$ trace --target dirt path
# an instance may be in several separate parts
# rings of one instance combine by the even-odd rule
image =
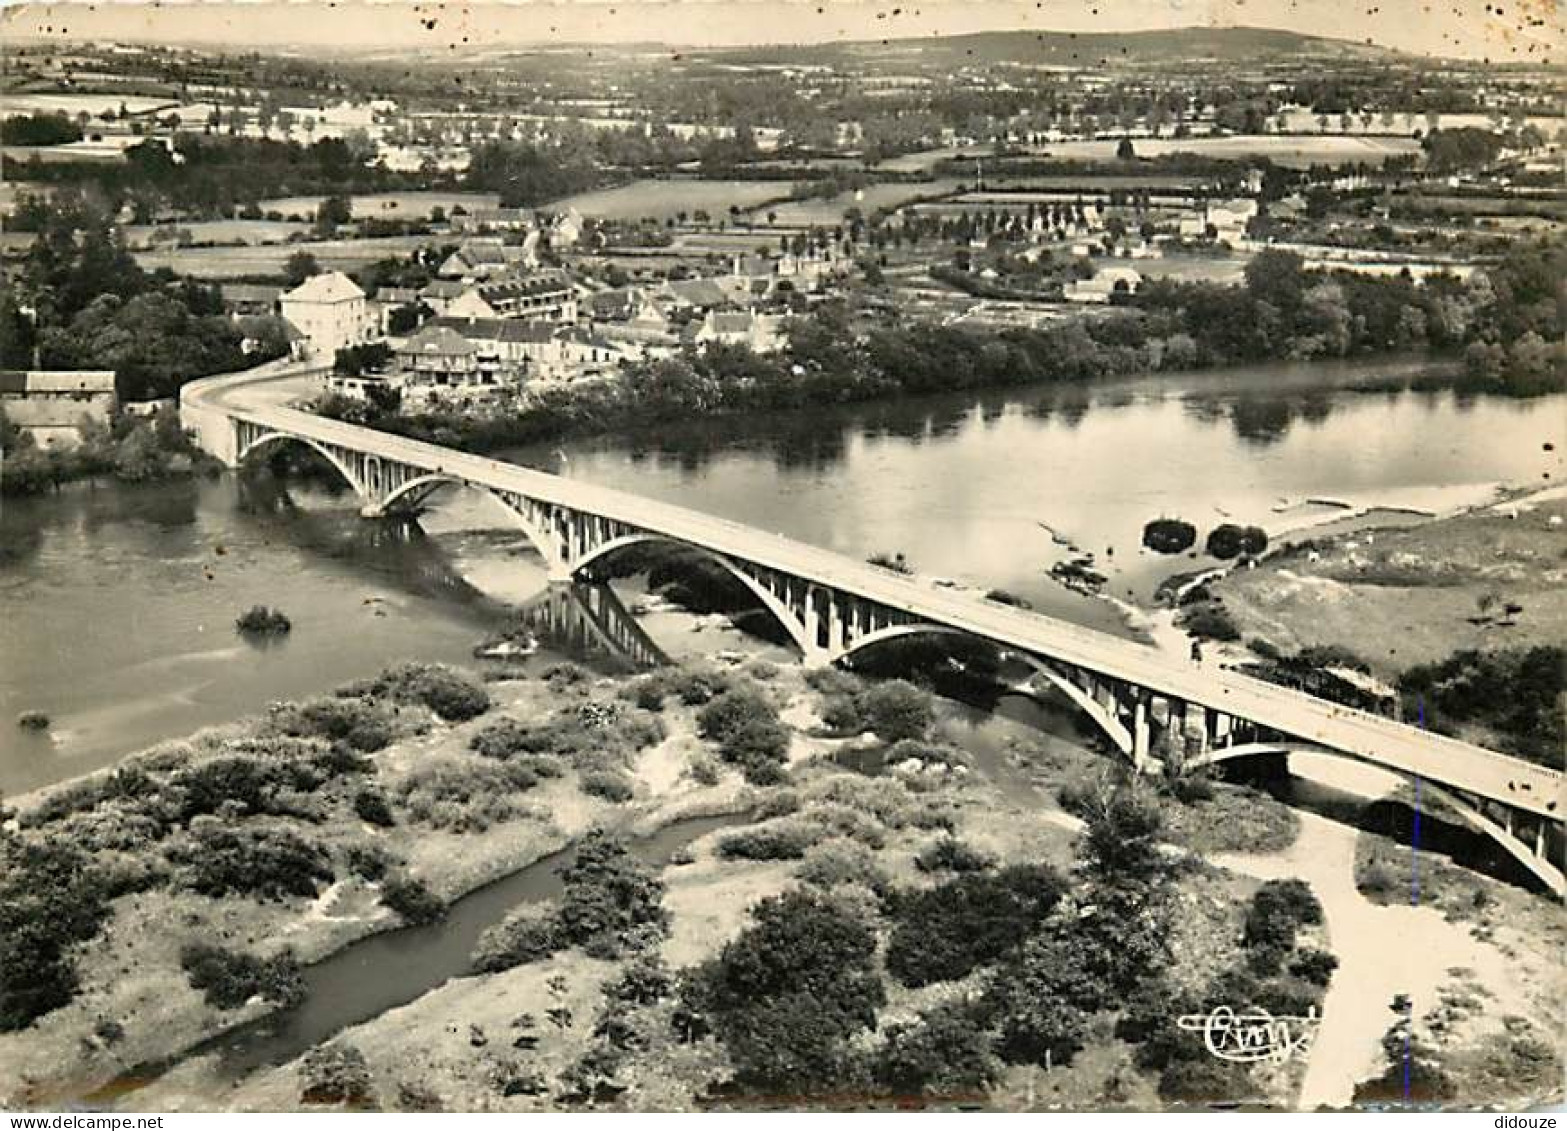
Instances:
[[[1300,810],[1301,830],[1296,842],[1284,853],[1262,856],[1225,854],[1214,857],[1212,863],[1264,880],[1297,877],[1308,882],[1322,904],[1329,944],[1339,961],[1323,1003],[1321,1019],[1297,1105],[1302,1110],[1349,1105],[1356,1084],[1379,1074],[1384,1066],[1379,1041],[1397,1018],[1390,1007],[1396,994],[1408,995],[1416,1019],[1438,1004],[1438,991],[1455,978],[1451,971],[1462,967],[1494,997],[1487,1011],[1499,1014],[1527,1012],[1517,969],[1495,945],[1475,939],[1466,923],[1447,921],[1435,907],[1410,905],[1382,906],[1367,900],[1354,886],[1354,864],[1357,829],[1313,813]]]

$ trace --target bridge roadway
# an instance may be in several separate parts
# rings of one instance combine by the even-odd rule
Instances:
[[[1154,692],[1209,708],[1401,773],[1421,777],[1560,822],[1564,780],[1561,772],[1225,670],[1171,658],[1152,648],[1033,612],[961,595],[833,552],[682,507],[306,413],[247,395],[244,382],[193,395],[230,416],[281,432],[366,452],[472,485],[507,490],[630,524],[679,541],[835,588],[1010,649],[1051,657]]]

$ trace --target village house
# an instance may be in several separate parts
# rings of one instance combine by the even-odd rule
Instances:
[[[1121,266],[1107,266],[1102,268],[1090,279],[1068,282],[1064,288],[1064,296],[1068,301],[1091,304],[1109,304],[1115,294],[1134,294],[1142,282],[1141,274],[1131,267]]]
[[[347,275],[335,271],[313,276],[296,288],[282,295],[279,303],[282,316],[303,335],[308,353],[318,357],[331,358],[337,350],[369,342],[376,333],[376,318],[369,308],[365,294]]]
[[[476,238],[467,240],[437,268],[437,278],[461,280],[470,283],[489,280],[504,276],[518,269],[529,268],[536,264],[536,234],[531,234],[530,239],[521,245],[508,245],[498,238]]]
[[[502,383],[501,367],[497,358],[484,356],[476,344],[448,326],[429,324],[404,342],[395,352],[395,378],[406,399],[425,399],[433,395],[452,394],[463,396],[494,389]]]
[[[277,314],[279,301],[284,293],[282,287],[246,284],[226,283],[220,285],[220,295],[226,312],[236,317],[270,315]]]
[[[562,323],[575,322],[578,316],[578,301],[575,289],[564,272],[557,270],[540,270],[521,275],[514,275],[469,288],[445,304],[442,313],[447,316],[461,318],[514,318],[545,319]]]
[[[446,313],[448,306],[470,289],[470,285],[454,280],[435,279],[417,292],[418,300],[438,315]]]
[[[578,327],[559,326],[547,320],[502,318],[460,318],[448,316],[433,320],[426,329],[444,330],[459,335],[475,348],[474,367],[495,373],[499,385],[519,385],[525,380],[568,380],[608,371],[640,355],[638,349]]]
[[[568,207],[565,211],[557,215],[551,220],[548,237],[550,247],[558,250],[572,248],[580,241],[584,228],[584,219],[575,208]]]
[[[713,311],[707,314],[692,336],[692,343],[702,348],[715,343],[745,346],[757,353],[771,353],[781,348],[785,340],[782,328],[782,319],[774,316],[759,315],[752,311],[730,312]]]
[[[1178,232],[1183,238],[1192,239],[1207,238],[1211,234],[1213,239],[1234,245],[1245,238],[1250,221],[1258,215],[1259,207],[1256,199],[1239,198],[1220,202],[1206,202],[1199,214],[1182,217]]]
[[[75,446],[80,440],[84,421],[106,424],[117,403],[114,370],[64,370],[30,371],[0,370],[0,408],[13,425],[32,436],[39,446]]]

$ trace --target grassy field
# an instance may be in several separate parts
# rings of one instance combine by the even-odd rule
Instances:
[[[412,191],[383,193],[355,196],[351,198],[352,215],[357,219],[426,220],[434,207],[441,207],[449,214],[457,205],[471,212],[477,209],[491,209],[498,206],[499,194],[449,191]],[[285,216],[294,215],[313,217],[321,202],[320,196],[295,196],[264,201],[259,204],[263,212],[277,212]]]
[[[831,226],[842,222],[849,209],[857,208],[867,217],[879,209],[894,209],[913,199],[950,194],[963,188],[965,182],[950,177],[927,183],[893,183],[868,185],[864,189],[842,193],[830,198],[793,201],[773,207],[779,226]]]
[[[1379,164],[1391,157],[1419,153],[1419,143],[1412,138],[1327,135],[1248,135],[1244,136],[1144,139],[1133,139],[1138,156],[1148,158],[1179,152],[1223,159],[1267,158],[1279,165],[1304,168],[1317,163],[1369,162]],[[1025,148],[1027,152],[1046,158],[1115,164],[1118,140],[1108,138],[1062,142]],[[895,172],[917,172],[932,169],[944,159],[993,154],[993,146],[967,148],[945,148],[904,155],[884,162],[880,167]]]
[[[1314,563],[1305,550],[1284,554],[1254,570],[1237,570],[1215,586],[1246,638],[1262,637],[1287,651],[1307,645],[1339,645],[1355,651],[1382,674],[1393,674],[1409,666],[1443,659],[1456,650],[1555,644],[1567,637],[1567,527],[1551,521],[1567,519],[1567,500],[1555,499],[1501,509],[1492,508],[1404,529],[1377,531],[1370,541],[1363,535],[1344,535],[1321,547]],[[1512,615],[1503,612],[1509,602],[1522,607]],[[1559,458],[1542,452],[1542,458],[1559,467]]]
[[[553,202],[546,206],[549,210],[575,209],[585,217],[615,220],[655,219],[661,222],[682,212],[706,211],[716,220],[726,216],[731,205],[747,211],[769,200],[787,196],[790,186],[784,181],[721,181],[645,179],[614,188],[582,193]]]
[[[220,220],[182,223],[171,226],[178,231],[188,231],[192,241],[199,243],[240,244],[251,246],[281,243],[297,232],[307,231],[309,226],[298,222],[254,220]],[[133,249],[154,247],[152,237],[160,228],[150,225],[131,225],[124,229],[127,242]]]
[[[137,252],[136,259],[148,271],[165,265],[178,273],[202,279],[230,279],[244,276],[281,274],[286,259],[297,251],[308,251],[326,268],[349,271],[386,257],[403,255],[432,241],[431,237],[404,236],[351,241],[347,240],[305,242],[251,247],[191,248]]]

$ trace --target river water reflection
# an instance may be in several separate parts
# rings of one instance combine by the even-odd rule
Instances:
[[[1076,546],[1093,553],[1115,596],[1142,600],[1170,570],[1202,564],[1139,552],[1141,525],[1159,515],[1183,516],[1203,530],[1227,519],[1275,528],[1340,512],[1308,500],[1435,509],[1487,496],[1497,482],[1537,483],[1560,475],[1565,397],[1520,401],[1402,390],[1413,366],[1312,365],[1108,383],[1081,390],[1017,390],[702,423],[513,453],[520,462],[698,508],[854,555],[901,550],[922,572],[1022,594],[1042,610],[1109,631],[1127,631],[1113,606],[1061,589],[1046,572]],[[444,500],[411,532],[360,520],[351,496],[229,477],[146,487],[106,486],[0,506],[0,791],[12,794],[101,767],[152,743],[257,710],[270,700],[316,693],[404,658],[461,661],[513,603],[543,583],[543,572],[485,497],[463,493]],[[284,607],[296,629],[276,646],[259,650],[235,637],[232,618],[254,602]],[[44,710],[54,722],[48,734],[25,733],[12,722],[22,710]]]

